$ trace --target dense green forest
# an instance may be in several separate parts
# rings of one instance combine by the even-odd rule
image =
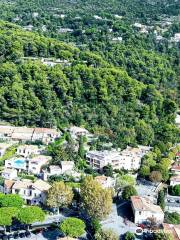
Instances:
[[[177,108],[178,110],[179,43],[170,42],[170,38],[179,31],[179,23],[176,19],[178,12],[178,5],[176,1],[156,1],[152,2],[135,0],[131,1],[83,1],[26,1],[19,0],[15,1],[1,1],[0,16],[1,20],[0,25],[0,116],[1,120],[17,125],[22,125],[50,127],[55,126],[62,128],[71,124],[82,126],[97,134],[104,136],[107,141],[112,141],[115,146],[123,147],[129,144],[142,144],[147,145],[156,143],[160,141],[176,143],[179,138],[179,131],[174,124]],[[171,24],[162,35],[164,41],[156,41],[156,34],[165,18],[174,16]],[[132,24],[136,22],[154,26],[148,29],[148,34],[143,34]],[[49,66],[43,62],[41,58],[48,58],[53,64],[58,58],[60,62],[54,66]],[[21,27],[33,26],[32,31],[26,31]]]

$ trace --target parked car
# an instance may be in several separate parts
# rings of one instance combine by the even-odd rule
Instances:
[[[27,232],[26,230],[25,235],[27,238],[31,237],[31,234],[28,230]]]
[[[21,232],[20,234],[19,232],[19,237],[21,238],[25,238],[26,237],[25,232]]]
[[[18,239],[19,237],[19,235],[17,231],[16,233],[14,233],[13,237],[14,239]]]

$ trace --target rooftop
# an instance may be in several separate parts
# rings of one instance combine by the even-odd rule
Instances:
[[[175,175],[177,176],[173,176],[169,179],[172,181],[175,181],[180,182],[180,175]]]
[[[34,187],[40,190],[41,191],[48,191],[51,187],[48,183],[42,180],[37,180],[34,184],[33,182],[33,187]]]
[[[180,240],[180,226],[178,225],[168,224],[164,223],[163,226],[165,232],[168,233],[172,234],[173,238],[173,240]]]
[[[35,150],[40,148],[36,145],[22,145],[17,148],[19,149],[30,149]]]
[[[75,126],[72,126],[72,128],[71,126],[69,130],[72,132],[84,132],[89,133],[89,131],[87,129]]]
[[[25,189],[30,187],[31,185],[32,187],[32,181],[27,179],[23,179],[23,180],[16,181],[12,187],[14,188],[12,189]]]
[[[136,196],[132,196],[131,199],[132,204],[135,210],[142,211],[156,212],[156,213],[158,212],[163,214],[163,212],[161,208],[160,207],[160,206],[153,204],[154,203],[147,198],[145,197]]]
[[[22,179],[24,180],[20,180],[14,183],[13,188],[16,189],[20,189],[24,188],[22,189],[30,188],[32,187],[37,189],[41,191],[47,191],[49,190],[51,186],[46,182],[42,180],[38,180],[33,183],[32,181],[27,179]]]
[[[175,170],[180,171],[180,165],[174,164],[171,168],[171,170]]]
[[[61,164],[63,166],[70,166],[68,165],[74,166],[74,162],[72,161],[62,161]]]
[[[16,169],[6,168],[1,172],[4,173],[10,174],[16,172],[18,171]]]
[[[119,156],[120,154],[121,153],[115,150],[111,150],[111,151],[106,150],[102,151],[92,150],[93,151],[89,151],[87,154],[87,155],[91,154],[89,155],[94,155],[99,157],[100,158],[110,157]]]
[[[51,160],[51,156],[41,155],[37,155],[39,156],[36,156],[31,159],[30,158],[30,162],[37,162],[38,163],[46,161],[50,161]]]
[[[11,189],[13,185],[15,182],[12,180],[5,180],[4,182],[4,186],[9,189]]]

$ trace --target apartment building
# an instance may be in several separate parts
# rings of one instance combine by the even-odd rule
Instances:
[[[95,169],[101,170],[105,165],[106,167],[109,163],[110,164],[112,165],[113,169],[120,169],[133,170],[137,170],[140,168],[141,162],[142,157],[149,152],[151,148],[149,147],[143,146],[139,146],[136,148],[128,147],[124,150],[120,152],[120,151],[113,150],[109,151],[108,150],[100,151],[91,151],[87,152],[86,156],[87,162],[90,165]]]
[[[95,169],[100,170],[102,170],[104,166],[108,166],[106,165],[111,164],[114,170],[115,169],[119,169],[120,153],[117,151],[111,151],[106,150],[102,151],[91,151],[87,152],[86,157],[87,163]]]

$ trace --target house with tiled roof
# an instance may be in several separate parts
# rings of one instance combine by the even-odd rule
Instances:
[[[180,175],[180,164],[178,163],[174,163],[171,168],[171,172],[176,175]]]
[[[163,223],[164,219],[164,213],[161,208],[160,206],[154,204],[152,201],[145,197],[136,196],[132,196],[131,199],[131,204],[134,216],[134,222],[137,224],[145,223],[146,222],[151,219],[152,219],[158,224],[159,224]]]
[[[115,185],[115,181],[112,177],[108,177],[104,175],[100,175],[102,176],[96,176],[95,179],[104,189],[107,188],[113,188]]]
[[[0,126],[0,139],[3,140],[9,140],[25,142],[28,141],[40,141],[45,144],[47,144],[54,141],[54,140],[60,136],[60,132],[56,129],[48,128],[29,128],[25,126],[23,127],[4,126]]]
[[[38,205],[43,204],[46,202],[47,192],[51,187],[48,183],[43,181],[44,180],[38,180],[34,182],[30,180],[26,179],[23,180],[17,181],[13,184],[11,193],[12,192],[14,194],[19,194],[24,200],[27,204],[34,205]]]
[[[170,179],[170,186],[180,185],[180,175],[174,175],[176,176],[172,176]]]
[[[8,194],[12,192],[12,186],[14,185],[15,181],[11,180],[4,180],[4,182],[3,193]]]
[[[40,147],[36,145],[24,145],[26,144],[18,146],[17,151],[16,153],[18,153],[16,154],[24,157],[29,157],[31,155],[38,155],[42,153],[44,149],[44,147]]]

